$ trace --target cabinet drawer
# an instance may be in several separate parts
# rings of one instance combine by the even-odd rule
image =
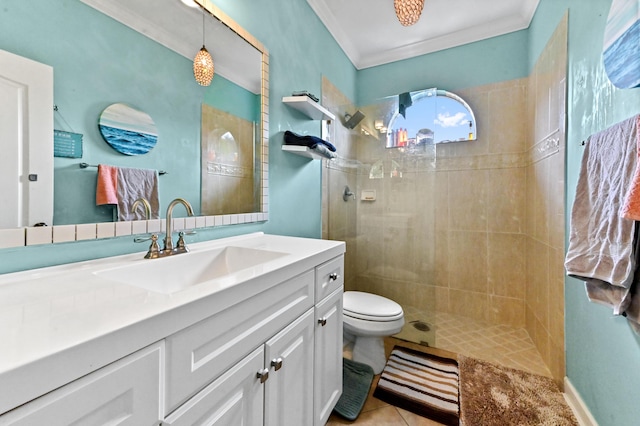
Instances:
[[[248,299],[171,336],[166,339],[167,357],[165,414],[168,414],[261,344],[313,306],[314,290],[314,271],[307,272]]]
[[[316,284],[315,301],[317,303],[337,289],[343,286],[344,282],[344,256],[342,255],[316,267]]]
[[[78,425],[102,425],[111,424],[137,426],[150,426],[159,424],[161,417],[160,409],[161,393],[161,364],[164,349],[162,343],[158,343],[128,356],[20,407],[0,417],[0,425],[24,426],[37,425],[59,426]]]

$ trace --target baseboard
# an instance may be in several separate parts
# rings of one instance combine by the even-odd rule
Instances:
[[[564,397],[577,419],[580,426],[598,426],[598,424],[577,391],[571,383],[567,376],[564,379]]]

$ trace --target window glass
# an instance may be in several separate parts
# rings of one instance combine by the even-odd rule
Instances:
[[[386,148],[415,147],[433,144],[476,140],[476,122],[474,114],[467,103],[461,98],[453,93],[434,88],[419,91],[402,93],[398,97],[398,107],[387,126]]]

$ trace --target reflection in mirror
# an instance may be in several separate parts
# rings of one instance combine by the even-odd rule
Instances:
[[[198,8],[186,7],[174,0],[157,0],[150,9],[146,1],[138,0],[114,0],[108,10],[96,0],[82,0],[113,16],[125,24],[158,41],[186,57],[191,57],[203,39],[214,60],[215,73],[211,86],[207,89],[202,107],[201,132],[201,155],[200,200],[201,215],[228,215],[246,213],[266,213],[262,203],[266,201],[266,173],[262,173],[262,163],[267,161],[266,152],[263,148],[268,103],[265,86],[267,75],[267,53],[263,46],[209,0],[196,0]],[[143,19],[150,20],[157,24],[158,28],[144,28]],[[167,40],[162,31],[171,31],[176,37]],[[120,9],[119,13],[113,13],[113,9]]]
[[[52,67],[55,75],[55,98],[43,103],[59,106],[49,127],[82,135],[82,151],[79,157],[55,158],[52,165],[54,182],[40,174],[38,184],[50,183],[48,207],[53,213],[53,220],[30,220],[22,225],[32,226],[37,222],[58,225],[90,224],[113,221],[113,209],[109,206],[96,206],[96,167],[80,168],[79,163],[112,165],[120,167],[166,170],[168,175],[160,179],[160,214],[169,201],[177,197],[187,198],[197,210],[200,199],[201,108],[204,103],[234,116],[245,118],[238,110],[252,109],[251,130],[248,135],[247,148],[256,153],[249,191],[258,202],[225,211],[223,220],[214,223],[244,223],[267,220],[267,176],[268,151],[262,148],[267,141],[268,93],[265,83],[268,78],[268,53],[263,45],[209,1],[197,0],[201,7],[192,9],[175,0],[155,0],[152,5],[146,0],[83,0],[76,2],[40,2],[37,8],[18,2],[6,11],[5,31],[14,36],[0,40],[0,47],[32,61],[36,60]],[[129,156],[113,151],[99,133],[98,120],[101,113],[109,104],[123,102],[146,112],[153,118],[158,130],[158,144],[145,155]],[[203,7],[207,10],[204,29],[208,48],[214,57],[216,72],[212,86],[205,89],[197,85],[189,63],[203,44]],[[244,133],[233,133],[236,144],[242,148]],[[252,99],[249,106],[241,105],[246,98]],[[247,92],[248,96],[234,96],[239,92]],[[50,144],[51,138],[38,138]]]
[[[203,104],[202,116],[201,215],[218,215],[242,212],[251,212],[259,210],[259,181],[255,178],[259,173],[259,169],[255,167],[254,159],[259,158],[260,146],[254,142],[260,139],[256,133],[257,123],[255,119],[244,119]]]
[[[475,117],[469,105],[460,97],[450,92],[433,88],[419,91],[400,94],[397,98],[396,108],[387,126],[381,125],[387,129],[386,148],[406,147],[410,149],[419,149],[425,145],[476,140],[476,130]]]
[[[143,111],[138,110],[128,105],[121,103],[117,103],[111,105],[104,110],[99,118],[98,125],[101,135],[110,146],[118,152],[127,155],[140,155],[148,153],[156,145],[158,137],[157,129],[151,117]]]
[[[219,51],[218,57],[226,63],[233,63],[235,67],[234,75],[245,75],[245,80],[223,90],[215,85],[205,98],[202,111],[201,150],[201,215],[224,215],[261,212],[266,215],[268,150],[266,148],[267,136],[268,97],[266,83],[268,76],[268,58],[266,50],[259,42],[237,25],[228,27],[240,37],[234,37],[234,44],[230,40],[224,43],[226,48]],[[227,23],[232,21],[209,0],[197,0],[213,18]],[[238,40],[244,41],[238,45]]]

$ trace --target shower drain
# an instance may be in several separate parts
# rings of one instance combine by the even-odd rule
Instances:
[[[419,320],[415,320],[410,322],[414,328],[420,331],[426,332],[431,330],[431,328],[428,323]]]

